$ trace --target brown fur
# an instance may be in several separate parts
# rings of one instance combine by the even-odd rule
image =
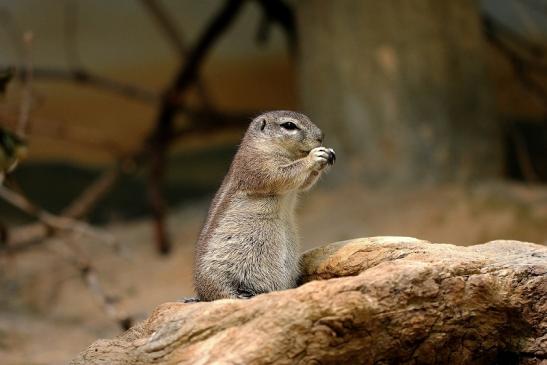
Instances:
[[[223,298],[249,297],[264,292],[295,287],[298,274],[298,241],[294,213],[298,192],[309,189],[318,179],[333,151],[320,147],[323,133],[304,115],[288,111],[276,111],[263,114],[252,121],[244,137],[227,174],[211,205],[207,219],[198,240],[194,277],[195,288],[200,300],[213,300]],[[291,121],[298,126],[298,130],[288,130],[281,125]]]

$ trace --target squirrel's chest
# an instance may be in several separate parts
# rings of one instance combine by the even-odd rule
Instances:
[[[272,220],[285,222],[294,220],[297,197],[296,192],[282,196],[274,195],[251,195],[243,194],[233,197],[223,215],[225,220],[238,219],[250,222],[250,223],[259,222],[263,220]]]
[[[252,245],[258,250],[276,250],[280,253],[285,250],[298,245],[295,218],[296,195],[292,196],[263,196],[259,197],[239,196],[232,200],[222,216],[213,234],[216,240],[229,237],[232,245]]]
[[[201,257],[202,265],[207,266],[209,262],[222,265],[240,280],[247,283],[252,282],[255,292],[263,292],[287,288],[294,286],[298,272],[298,254],[299,248],[298,237],[294,220],[294,212],[295,198],[280,201],[278,197],[248,198],[232,200],[209,237],[206,251]]]

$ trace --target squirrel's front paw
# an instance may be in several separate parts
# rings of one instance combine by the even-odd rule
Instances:
[[[314,165],[313,169],[319,171],[324,169],[327,164],[332,165],[336,159],[334,150],[329,148],[323,147],[318,147],[311,150],[308,156],[313,161]]]

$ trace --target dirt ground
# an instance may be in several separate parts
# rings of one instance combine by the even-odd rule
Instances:
[[[547,244],[547,187],[535,187],[493,182],[474,186],[462,187],[424,188],[412,191],[370,190],[349,187],[342,190],[316,189],[303,198],[299,210],[303,250],[331,242],[358,237],[385,235],[412,236],[432,241],[467,245],[502,238]],[[24,253],[8,257],[0,255],[0,364],[64,364],[97,338],[111,337],[121,333],[116,324],[107,317],[90,292],[83,284],[78,272],[66,258],[66,246],[59,239],[49,241]],[[81,238],[77,240],[80,247],[91,256],[105,290],[117,299],[116,305],[137,320],[144,319],[157,304],[192,295],[191,278],[194,243],[209,202],[203,202],[173,209],[169,222],[176,250],[168,257],[160,257],[153,251],[149,221],[140,221],[114,225],[106,228],[117,237],[123,248],[121,254],[115,254],[112,249],[103,243]]]

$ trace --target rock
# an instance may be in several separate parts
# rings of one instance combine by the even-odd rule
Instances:
[[[148,319],[116,338],[97,341],[73,360],[72,364],[194,364],[216,363],[249,364],[491,364],[546,364],[547,357],[547,246],[515,241],[496,241],[468,247],[440,244],[405,237],[377,237],[351,240],[332,244],[306,252],[302,259],[303,268],[302,285],[294,289],[261,295],[249,300],[222,300],[205,303],[166,303],[158,307]]]

